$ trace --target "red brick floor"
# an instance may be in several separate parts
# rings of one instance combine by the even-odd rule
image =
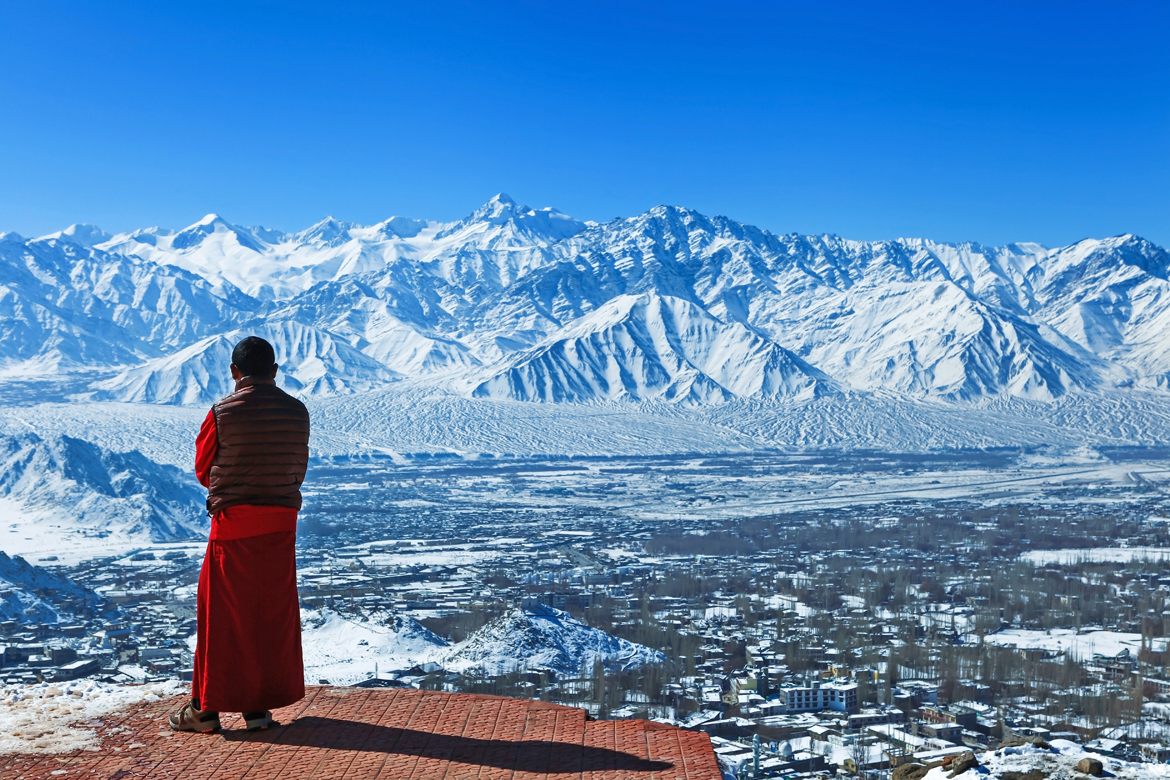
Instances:
[[[718,780],[720,776],[708,736],[646,721],[588,721],[583,710],[527,700],[415,690],[313,687],[301,702],[273,713],[283,725],[260,733],[246,733],[237,714],[222,717],[223,731],[210,735],[170,732],[164,718],[183,704],[180,698],[137,707],[95,724],[103,736],[101,751],[51,756],[0,756],[0,778],[100,778],[104,780],[134,780],[138,778],[264,778],[428,780],[442,778],[576,778],[580,780],[643,778],[658,780]]]

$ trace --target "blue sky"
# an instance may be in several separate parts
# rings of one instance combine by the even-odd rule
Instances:
[[[815,2],[633,3],[233,3],[0,2],[0,228],[34,236],[83,220],[115,231],[147,226],[182,227],[212,210],[235,222],[298,230],[328,214],[368,224],[394,214],[447,220],[462,217],[499,190],[533,206],[551,205],[582,219],[605,220],[668,202],[735,218],[776,232],[835,233],[860,240],[920,235],[950,241],[1067,243],[1083,237],[1133,232],[1170,246],[1170,3]]]

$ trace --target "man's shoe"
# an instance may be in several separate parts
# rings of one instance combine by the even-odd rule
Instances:
[[[210,733],[220,729],[220,724],[218,712],[200,711],[192,700],[177,712],[169,716],[168,723],[173,731],[190,731],[202,733]]]
[[[249,732],[253,732],[263,730],[273,726],[280,725],[272,717],[271,711],[262,711],[243,713],[246,727]]]

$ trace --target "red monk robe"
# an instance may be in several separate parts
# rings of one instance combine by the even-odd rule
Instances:
[[[295,538],[297,510],[289,507],[248,505],[230,506],[212,518],[209,542],[199,579],[197,603],[197,647],[194,660],[192,695],[203,711],[252,712],[274,709],[294,703],[304,697],[301,633],[295,566]],[[196,473],[200,483],[207,487],[218,444],[214,413],[210,411],[202,426],[196,445]]]

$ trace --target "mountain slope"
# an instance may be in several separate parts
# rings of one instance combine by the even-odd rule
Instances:
[[[369,678],[377,667],[380,672],[409,669],[418,664],[429,662],[447,647],[447,642],[410,617],[380,611],[360,618],[342,615],[329,609],[301,611],[305,674],[306,684],[317,684],[322,678],[338,685],[347,685]]]
[[[231,328],[252,316],[258,303],[231,287],[217,293],[202,278],[173,267],[145,263],[85,246],[60,237],[23,242],[0,242],[0,368],[29,372],[114,365],[162,355],[202,337]]]
[[[648,294],[619,297],[550,337],[546,343],[514,356],[499,373],[479,383],[472,392],[474,396],[548,402],[657,398],[694,403],[728,400],[733,397],[770,398],[781,396],[808,396],[828,386],[828,378],[799,358],[736,323],[723,324],[692,303],[676,298]]]
[[[19,556],[10,557],[0,550],[0,619],[36,623],[53,623],[81,619],[101,603],[101,598],[94,592],[77,584],[66,576],[30,564]]]
[[[203,507],[205,495],[193,477],[172,466],[159,465],[137,452],[116,453],[76,438],[60,435],[46,440],[32,434],[0,437],[0,501],[3,501],[9,533],[21,538],[27,535],[34,538],[34,549],[45,551],[112,536],[141,543],[194,539],[206,533],[207,519]],[[11,538],[4,540],[9,551],[22,544],[9,544]]]
[[[115,377],[94,383],[96,400],[184,405],[207,405],[232,392],[235,386],[229,371],[233,346],[248,335],[258,335],[273,344],[279,367],[276,383],[288,392],[304,397],[320,397],[370,390],[395,380],[398,376],[383,364],[362,354],[331,334],[293,322],[278,323],[240,330],[202,340],[173,355],[152,360],[125,370]]]
[[[1004,393],[1050,399],[1077,387],[1095,386],[1097,378],[1078,349],[1057,334],[1049,339],[1030,318],[1031,281],[1047,250],[1035,245],[989,249],[975,245],[943,245],[927,241],[853,242],[833,237],[776,236],[722,217],[711,218],[678,207],[658,207],[638,217],[594,227],[566,243],[567,250],[584,254],[611,290],[655,290],[694,300],[717,318],[741,323],[791,350],[828,375],[860,391],[891,390],[907,394],[967,398]]]
[[[798,339],[797,351],[809,361],[860,390],[889,390],[910,395],[929,395],[952,399],[968,399],[1003,394],[1048,401],[1076,388],[1093,388],[1099,380],[1089,362],[1093,356],[1077,357],[1060,338],[1045,338],[1042,329],[1025,319],[995,309],[948,280],[931,283],[890,283],[830,296],[804,313],[800,323],[793,323],[793,336]]]
[[[1037,296],[1041,303],[1037,315],[1084,349],[1128,370],[1130,383],[1165,388],[1170,386],[1170,353],[1166,337],[1170,330],[1170,253],[1140,238],[1127,235],[1105,240],[1086,240],[1054,252],[1038,287]]]
[[[396,372],[415,377],[463,370],[480,364],[467,346],[442,332],[458,327],[459,320],[442,308],[451,295],[444,283],[414,268],[399,266],[383,274],[364,275],[321,284],[280,308],[270,317],[270,321],[291,321],[326,330],[343,338],[353,347]]]

